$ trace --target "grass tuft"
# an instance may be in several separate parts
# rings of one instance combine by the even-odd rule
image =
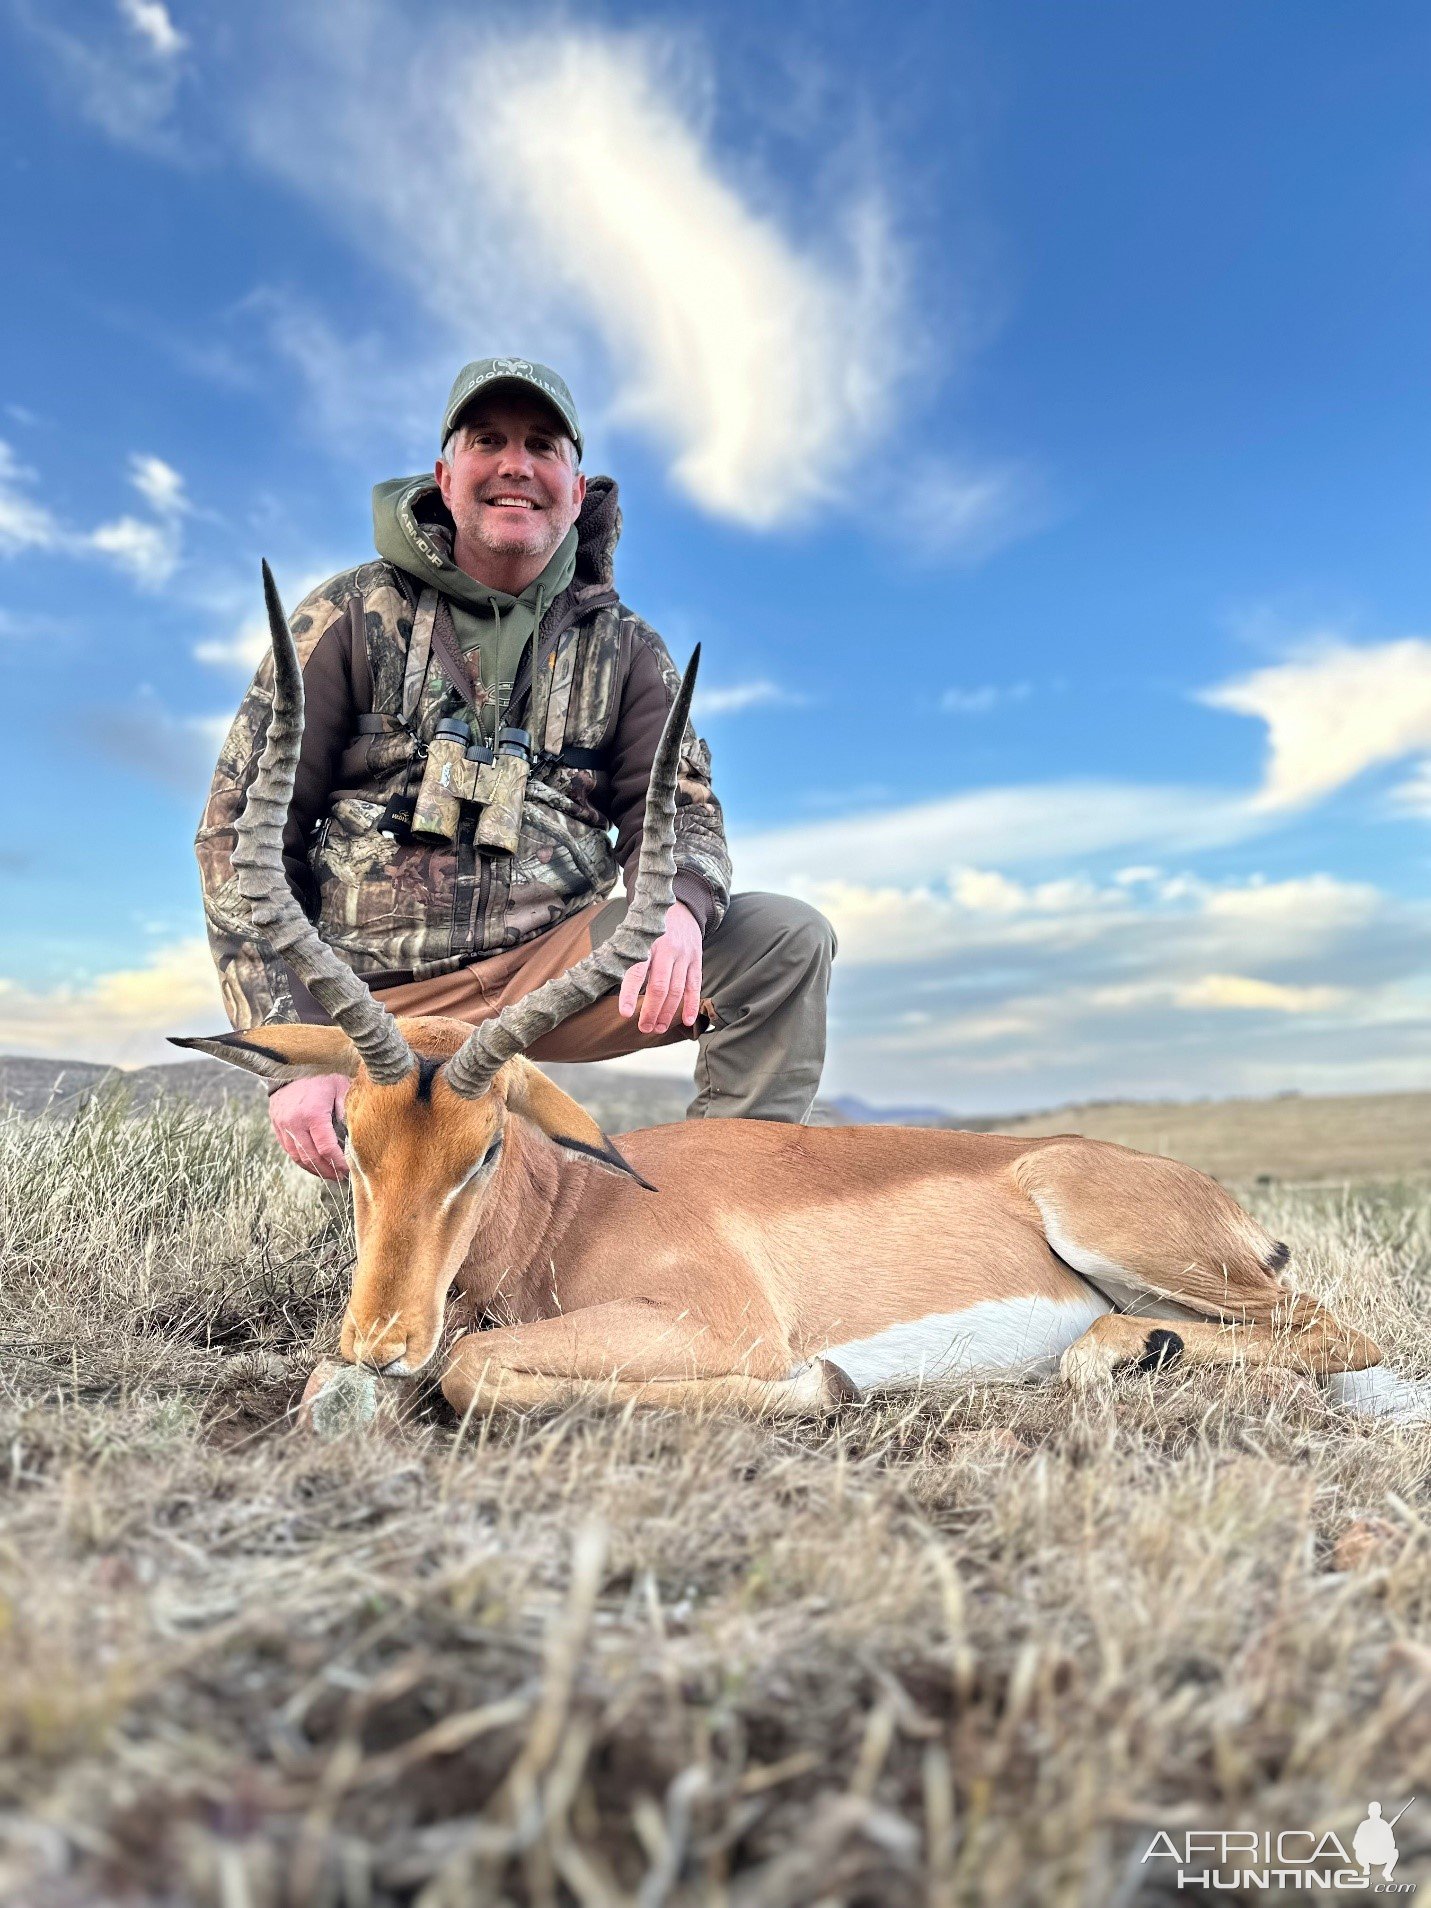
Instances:
[[[353,1246],[343,1201],[279,1162],[259,1118],[166,1105],[139,1120],[104,1102],[73,1121],[0,1120],[0,1230],[5,1262],[0,1393],[0,1891],[33,1903],[456,1904],[1081,1904],[1153,1900],[1139,1857],[1158,1828],[1332,1828],[1348,1840],[1368,1801],[1431,1791],[1431,1431],[1342,1418],[1309,1380],[1270,1372],[1132,1374],[1107,1399],[972,1383],[877,1399],[800,1428],[573,1408],[456,1427],[437,1410],[394,1433],[327,1444],[294,1433],[288,1418],[315,1361],[332,1351]],[[1296,1280],[1379,1339],[1401,1369],[1431,1370],[1431,1196],[1420,1186],[1297,1190],[1254,1190],[1257,1214],[1292,1245]],[[1426,1872],[1431,1805],[1416,1804],[1399,1827],[1402,1878]]]

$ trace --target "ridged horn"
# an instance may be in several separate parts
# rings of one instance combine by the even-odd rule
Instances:
[[[557,975],[478,1026],[444,1068],[445,1077],[461,1098],[475,1098],[486,1092],[499,1068],[577,1012],[614,990],[630,967],[645,958],[663,931],[665,916],[673,898],[675,811],[679,762],[700,658],[699,645],[693,653],[665,723],[652,763],[636,879],[626,916],[611,937],[565,973]]]
[[[417,1063],[393,1017],[318,935],[289,888],[282,862],[282,845],[304,728],[304,688],[300,661],[269,566],[263,562],[263,585],[272,643],[274,671],[273,713],[258,768],[238,823],[232,862],[252,926],[274,953],[280,955],[352,1041],[374,1082],[396,1085]]]

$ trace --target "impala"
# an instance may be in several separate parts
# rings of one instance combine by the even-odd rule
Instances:
[[[697,664],[694,656],[654,758],[636,886],[622,928],[582,963],[476,1027],[440,1018],[395,1019],[318,936],[286,884],[280,848],[303,727],[303,674],[268,567],[263,574],[273,644],[274,712],[233,855],[253,928],[305,981],[334,1024],[275,1024],[180,1042],[277,1082],[342,1071],[353,1079],[345,1117],[359,1250],[340,1338],[343,1359],[395,1376],[432,1370],[457,1410],[532,1406],[577,1392],[686,1407],[732,1404],[771,1414],[817,1410],[878,1387],[965,1373],[1062,1372],[1077,1385],[1099,1380],[1121,1363],[1267,1364],[1345,1380],[1349,1402],[1405,1401],[1399,1380],[1375,1384],[1378,1348],[1284,1280],[1288,1251],[1211,1179],[1179,1163],[1078,1137],[1032,1139],[910,1128],[818,1128],[739,1120],[668,1125],[611,1138],[524,1055],[549,1030],[614,987],[659,935],[672,890],[676,766]],[[456,1296],[471,1326],[444,1350],[449,1300]]]

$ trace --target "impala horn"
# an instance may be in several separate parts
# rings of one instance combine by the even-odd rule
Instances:
[[[443,1071],[456,1094],[469,1100],[485,1094],[499,1068],[576,1013],[618,987],[628,968],[645,958],[663,931],[665,916],[673,898],[675,813],[678,769],[700,657],[699,644],[693,653],[665,723],[652,763],[637,873],[626,916],[610,938],[564,973],[556,976],[477,1026]]]
[[[304,690],[301,666],[269,566],[263,562],[263,584],[272,642],[274,674],[273,711],[262,756],[237,827],[232,862],[253,928],[273,953],[280,956],[352,1041],[374,1082],[386,1085],[399,1083],[418,1064],[395,1020],[351,969],[322,941],[288,886],[282,860],[283,835],[292,796],[304,723]]]

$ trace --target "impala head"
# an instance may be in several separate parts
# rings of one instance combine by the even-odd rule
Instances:
[[[697,663],[694,656],[665,727],[653,764],[637,880],[624,922],[599,950],[474,1029],[442,1018],[396,1021],[322,940],[287,887],[280,848],[302,733],[303,675],[267,565],[264,574],[274,651],[274,711],[265,748],[238,828],[233,863],[256,936],[287,963],[332,1017],[333,1025],[275,1024],[224,1035],[176,1040],[279,1084],[311,1075],[346,1073],[353,1082],[345,1107],[359,1255],[340,1344],[344,1357],[399,1375],[420,1370],[438,1347],[447,1292],[480,1227],[494,1222],[514,1122],[529,1121],[564,1150],[640,1180],[588,1113],[524,1059],[525,1049],[571,1015],[613,989],[660,935],[672,896],[675,781]]]

